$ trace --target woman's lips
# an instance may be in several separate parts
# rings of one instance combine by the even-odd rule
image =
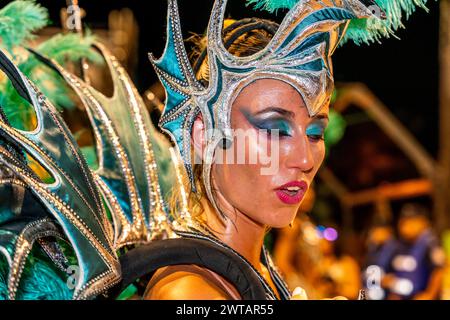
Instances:
[[[286,204],[296,204],[300,203],[304,196],[307,190],[308,186],[306,182],[302,181],[292,181],[280,187],[275,190],[277,195],[282,202]]]

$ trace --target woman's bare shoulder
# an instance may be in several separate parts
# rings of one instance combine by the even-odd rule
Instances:
[[[206,273],[202,272],[201,268],[189,265],[177,265],[160,268],[154,275],[148,284],[144,298],[144,299],[155,300],[224,300],[229,299],[228,295],[210,280],[206,275]]]

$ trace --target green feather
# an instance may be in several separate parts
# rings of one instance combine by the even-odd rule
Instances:
[[[93,36],[88,30],[83,37],[76,33],[58,34],[49,39],[38,46],[37,51],[43,55],[50,57],[62,65],[68,59],[72,61],[76,61],[82,58],[85,58],[90,61],[96,63],[102,63],[102,58],[96,51],[92,49],[92,43],[96,40],[94,34]]]
[[[8,50],[11,54],[14,47],[20,45],[24,42],[33,38],[33,32],[42,28],[48,24],[48,13],[46,9],[35,3],[35,0],[18,0],[10,3],[0,10],[0,33],[1,45]]]
[[[21,300],[66,300],[71,299],[73,293],[69,288],[60,272],[53,268],[51,261],[38,253],[37,250],[33,250],[32,254],[30,254],[27,260],[17,293],[16,299]],[[0,300],[5,300],[8,298],[7,282],[9,266],[6,260],[0,255]]]
[[[96,38],[89,33],[84,37],[78,34],[72,33],[66,34],[58,34],[40,44],[36,49],[41,54],[57,61],[58,63],[63,64],[68,61],[76,61],[83,57],[94,63],[102,63],[102,57],[91,47]],[[45,66],[37,59],[33,55],[29,55],[27,59],[18,64],[19,69],[31,80],[58,109],[71,108],[75,106],[73,100],[70,95],[70,91],[63,79],[56,72]],[[33,129],[33,124],[34,112],[31,107],[16,91],[9,80],[0,85],[0,102],[12,126],[25,130]]]
[[[387,38],[391,36],[395,36],[395,31],[400,28],[404,28],[403,22],[408,19],[418,6],[427,11],[429,10],[426,7],[427,0],[376,0],[377,3],[386,14],[386,19],[382,20],[377,18],[361,19],[356,19],[351,21],[347,31],[341,43],[342,44],[351,39],[357,45],[364,43],[369,44],[375,42],[379,42],[383,38]]]
[[[83,36],[73,33],[61,34],[56,35],[39,45],[36,50],[41,54],[55,60],[60,64],[64,64],[68,61],[75,62],[83,58],[93,63],[102,63],[101,57],[96,51],[92,49],[92,45],[95,40],[94,36],[90,34]],[[52,70],[42,65],[34,56],[30,56],[27,60],[19,65],[19,69],[36,84],[36,85],[53,104],[59,108],[72,108],[75,106],[73,100],[70,96],[68,88],[62,77]]]
[[[35,0],[17,0],[10,3],[0,10],[0,48],[5,49],[11,55],[21,71],[36,84],[36,85],[58,109],[71,108],[75,106],[69,90],[63,79],[52,70],[42,65],[34,56],[20,57],[14,54],[16,48],[26,46],[28,41],[34,38],[33,33],[44,27],[48,24],[48,13],[46,9],[35,3]],[[76,61],[83,57],[94,63],[99,63],[103,61],[98,53],[90,47],[96,38],[88,32],[84,37],[74,33],[64,34],[59,34],[40,44],[36,49],[40,53],[62,64],[68,61]],[[0,85],[0,103],[12,125],[19,129],[28,130],[34,128],[34,122],[35,114],[31,107],[16,91],[10,81],[2,81]]]
[[[268,12],[273,13],[281,9],[290,9],[295,6],[295,4],[300,1],[298,0],[247,0],[247,5],[253,5],[254,9],[258,9],[268,11]]]
[[[428,0],[375,0],[378,5],[386,12],[386,19],[382,20],[375,17],[367,19],[355,19],[351,21],[341,44],[345,43],[346,41],[351,40],[358,45],[362,43],[369,44],[375,42],[380,42],[380,39],[391,36],[395,36],[394,32],[400,28],[404,28],[403,22],[415,11],[416,7],[420,7],[427,11],[426,4]],[[247,5],[252,5],[256,9],[265,10],[272,13],[282,9],[290,9],[301,0],[247,0]]]

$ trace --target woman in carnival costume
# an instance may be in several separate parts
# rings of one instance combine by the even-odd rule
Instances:
[[[150,59],[166,91],[166,104],[159,126],[172,137],[178,153],[172,152],[175,174],[168,183],[163,183],[168,160],[164,145],[151,124],[140,97],[118,61],[101,44],[95,44],[107,62],[114,84],[114,95],[109,99],[66,70],[57,62],[33,51],[37,58],[55,71],[74,89],[85,106],[95,132],[99,166],[95,169],[89,168],[67,127],[52,105],[4,54],[0,56],[0,66],[19,92],[35,109],[38,120],[37,130],[30,132],[17,130],[9,125],[6,115],[2,115],[0,123],[0,162],[2,166],[1,194],[9,197],[1,212],[14,211],[16,217],[7,219],[0,226],[0,248],[8,266],[6,281],[7,298],[24,298],[20,290],[38,276],[26,269],[37,259],[48,266],[50,276],[64,278],[64,274],[76,269],[74,285],[66,295],[78,300],[106,296],[113,297],[131,285],[140,286],[137,293],[147,299],[291,299],[291,293],[278,273],[263,245],[267,228],[287,226],[292,221],[305,194],[323,160],[325,150],[323,136],[327,125],[330,99],[333,89],[332,54],[339,44],[349,39],[359,43],[376,41],[401,26],[401,13],[410,14],[415,6],[425,4],[420,0],[379,1],[365,0],[292,0],[288,1],[252,0],[256,7],[270,10],[289,9],[281,24],[259,19],[247,19],[227,23],[224,30],[225,0],[215,0],[204,43],[192,66],[184,47],[176,0],[168,0],[167,42],[163,57]],[[31,154],[53,177],[52,183],[45,183],[28,167],[25,154]],[[18,208],[16,200],[20,194],[23,200]],[[170,192],[173,200],[167,201]]]

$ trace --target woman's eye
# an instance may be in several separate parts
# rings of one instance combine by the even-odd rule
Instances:
[[[324,138],[325,126],[321,124],[317,124],[313,123],[308,126],[306,130],[306,134],[311,140],[316,141],[324,140]]]
[[[290,136],[292,135],[292,131],[291,127],[287,121],[283,119],[261,119],[249,118],[249,122],[257,129],[260,130],[265,131],[266,134],[271,135],[275,132],[272,131],[277,131],[280,137],[281,136]]]
[[[269,136],[273,135],[275,130],[280,137],[285,137],[292,136],[293,129],[289,120],[285,118],[280,116],[276,116],[262,117],[255,116],[247,112],[242,112],[252,126],[257,129],[262,131]]]
[[[309,135],[308,137],[312,140],[317,141],[324,140],[324,136],[320,135]]]
[[[272,131],[277,131],[280,137],[281,136],[291,136],[291,129],[289,125],[289,124],[282,120],[278,120],[272,121],[264,121],[256,126],[258,129],[266,131],[267,134],[270,135],[274,132]]]

